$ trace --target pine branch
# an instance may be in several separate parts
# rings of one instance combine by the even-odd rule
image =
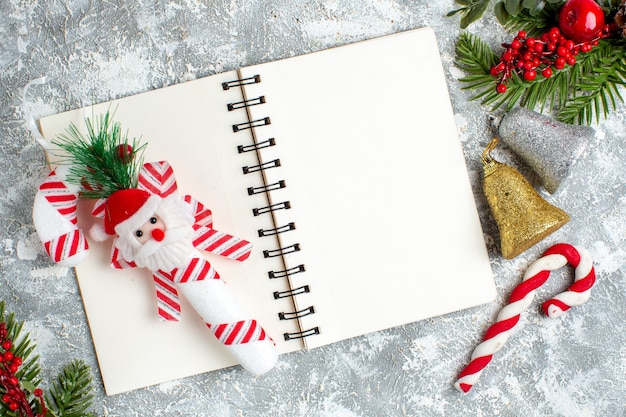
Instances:
[[[139,170],[144,162],[142,157],[146,144],[141,145],[136,138],[129,143],[127,134],[123,134],[119,123],[113,122],[111,113],[99,116],[94,123],[90,118],[85,119],[86,137],[73,122],[67,129],[65,133],[60,135],[52,143],[62,149],[67,154],[58,162],[70,165],[67,180],[81,186],[80,197],[93,199],[106,198],[114,192],[122,189],[136,188]],[[129,152],[127,156],[124,152]]]
[[[599,122],[602,117],[606,118],[611,109],[615,110],[619,102],[625,102],[620,93],[620,87],[626,87],[626,45],[616,46],[614,42],[601,41],[601,43],[589,53],[587,58],[580,64],[579,71],[574,90],[578,94],[572,94],[571,98],[561,109],[557,115],[557,119],[569,123],[590,124],[594,121]]]
[[[598,46],[586,53],[579,54],[577,63],[557,71],[549,78],[539,77],[532,81],[525,81],[514,72],[507,82],[507,90],[503,93],[496,92],[497,79],[490,74],[490,69],[499,59],[490,47],[476,36],[468,33],[464,33],[459,36],[456,49],[457,57],[457,65],[469,75],[459,80],[467,84],[464,88],[476,91],[471,100],[480,100],[481,104],[488,106],[493,110],[503,107],[508,111],[516,105],[532,109],[549,110],[558,109],[557,119],[568,123],[591,124],[594,120],[599,121],[601,116],[606,117],[611,109],[615,109],[618,103],[623,101],[619,88],[626,86],[626,41],[608,40],[601,40]]]
[[[31,356],[36,346],[30,342],[29,335],[21,336],[23,322],[16,321],[13,313],[6,315],[4,300],[0,301],[0,414],[4,417],[96,417],[93,413],[87,410],[91,407],[94,396],[90,368],[81,361],[76,360],[67,365],[50,390],[50,397],[45,400],[43,392],[38,386],[41,382],[39,375],[41,370],[38,360],[39,356]]]
[[[75,360],[64,367],[64,369],[50,389],[50,395],[47,399],[47,403],[56,410],[52,415],[60,417],[91,417],[95,416],[90,410],[94,396],[90,369],[83,361]]]
[[[8,362],[5,355],[8,353],[14,358],[19,356],[21,364],[15,374],[15,376],[21,385],[26,387],[33,388],[40,384],[39,374],[41,369],[38,363],[38,356],[31,356],[35,347],[31,342],[28,334],[23,336],[21,334],[23,326],[23,322],[16,321],[13,313],[6,315],[5,305],[4,301],[0,301],[0,338],[3,342],[10,342],[10,349],[4,349],[3,359],[2,377],[0,377],[0,396],[3,400],[0,403],[0,415],[8,417],[24,417],[19,410],[11,410],[9,407],[10,402],[4,401],[5,397],[10,394],[10,390],[9,385],[5,381],[11,376],[5,367]],[[31,410],[35,400],[32,395],[28,395],[24,399],[30,405]],[[24,394],[32,393],[32,389]]]

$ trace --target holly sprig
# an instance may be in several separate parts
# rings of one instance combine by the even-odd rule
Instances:
[[[6,313],[4,301],[0,301],[0,415],[8,417],[96,417],[90,410],[94,396],[90,369],[83,361],[75,360],[66,365],[51,386],[49,395],[44,394],[43,390],[39,387],[42,382],[40,378],[41,367],[38,362],[39,356],[33,354],[36,347],[31,341],[28,334],[22,336],[23,322],[16,321],[14,313]]]
[[[456,49],[457,65],[467,73],[460,81],[467,83],[466,89],[476,90],[476,94],[472,98],[495,110],[501,107],[508,111],[518,104],[523,107],[542,110],[556,108],[556,119],[570,124],[589,124],[607,116],[610,110],[615,109],[618,103],[624,101],[619,88],[626,86],[626,40],[600,40],[597,45],[587,53],[579,55],[576,64],[557,71],[550,78],[538,77],[531,81],[524,80],[516,72],[512,73],[505,92],[498,92],[495,87],[497,82],[490,70],[499,60],[498,56],[488,45],[475,35],[465,32],[460,35]]]
[[[449,12],[447,16],[461,15],[460,23],[460,27],[464,29],[474,22],[481,18],[491,5],[493,5],[493,12],[499,23],[503,26],[513,31],[522,30],[526,30],[530,35],[547,28],[553,24],[556,12],[564,2],[563,0],[454,0],[460,7]],[[598,2],[607,13],[611,10],[617,8],[622,0],[599,0]]]
[[[146,144],[140,144],[138,139],[129,140],[128,133],[122,131],[120,123],[113,121],[113,114],[108,111],[93,119],[85,118],[86,135],[73,123],[51,143],[65,152],[56,163],[70,165],[67,181],[81,186],[80,197],[90,199],[108,198],[115,191],[137,187],[138,174],[143,162],[143,154]]]

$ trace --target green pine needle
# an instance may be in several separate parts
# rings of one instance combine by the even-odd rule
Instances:
[[[523,107],[551,111],[556,108],[556,119],[567,123],[586,124],[598,122],[619,104],[624,101],[619,90],[626,86],[626,40],[602,40],[590,52],[578,54],[576,64],[556,71],[551,78],[538,77],[532,81],[525,81],[514,72],[507,82],[507,90],[503,94],[496,91],[498,79],[490,74],[490,68],[497,63],[499,58],[492,49],[475,35],[466,32],[461,34],[457,43],[457,65],[469,75],[459,80],[467,84],[464,88],[475,91],[474,100],[480,100],[481,104],[488,106],[492,111],[502,107],[508,111],[518,104]]]
[[[94,396],[90,368],[83,362],[79,360],[74,360],[70,364],[66,365],[61,373],[50,389],[50,394],[46,399],[47,404],[54,410],[51,414],[58,417],[91,417],[95,416],[90,410]]]
[[[15,375],[23,386],[36,386],[40,384],[39,374],[41,369],[38,363],[38,356],[31,356],[35,347],[31,342],[28,334],[21,336],[23,326],[23,322],[16,321],[13,313],[6,315],[5,305],[4,301],[0,301],[0,322],[5,323],[7,331],[7,338],[13,342],[13,347],[11,350],[14,355],[22,358],[22,363]],[[22,417],[16,412],[9,410],[7,405],[0,400],[0,415],[8,417]],[[5,394],[4,390],[0,388],[0,397]],[[34,397],[30,401],[34,406]]]
[[[51,387],[49,396],[45,398],[47,410],[46,417],[96,417],[90,410],[94,396],[90,367],[80,360],[75,360],[66,366]],[[6,339],[13,341],[11,352],[22,359],[22,363],[15,374],[23,391],[27,396],[33,415],[41,415],[41,405],[33,394],[35,390],[41,385],[39,357],[32,354],[36,346],[32,343],[28,334],[21,336],[23,322],[16,321],[13,313],[6,314],[4,301],[0,301],[0,323],[6,324],[7,334]],[[25,417],[19,410],[15,411],[9,410],[8,405],[0,400],[0,415],[4,417]],[[0,387],[0,398],[5,394],[4,388]]]
[[[88,117],[85,121],[86,137],[73,122],[67,129],[65,133],[60,135],[52,143],[62,149],[66,153],[59,162],[70,165],[67,180],[81,186],[80,197],[93,199],[106,198],[119,189],[137,188],[138,174],[143,162],[143,152],[146,146],[134,139],[129,143],[127,134],[122,133],[120,124],[112,121],[112,116],[108,111],[105,115],[101,115],[93,122]],[[119,146],[131,145],[130,154],[125,158],[119,156]]]

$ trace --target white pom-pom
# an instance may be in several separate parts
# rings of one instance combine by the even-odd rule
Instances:
[[[104,225],[101,223],[96,223],[89,229],[89,234],[92,239],[97,242],[102,242],[110,238],[112,236],[108,234],[107,234],[105,230]]]

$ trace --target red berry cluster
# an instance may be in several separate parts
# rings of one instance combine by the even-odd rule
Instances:
[[[598,44],[598,40],[609,36],[611,29],[609,25],[605,25],[596,38],[588,42],[577,43],[564,37],[558,27],[554,27],[537,38],[527,37],[527,33],[521,30],[510,44],[505,43],[501,45],[506,48],[498,64],[492,67],[490,73],[499,80],[495,89],[500,93],[504,93],[507,89],[506,84],[514,72],[520,75],[525,81],[534,81],[540,73],[545,78],[551,77],[555,70],[560,70],[569,65],[575,65],[577,54],[588,52]]]
[[[24,392],[16,375],[20,366],[22,365],[22,358],[14,354],[12,350],[13,346],[13,342],[8,337],[7,325],[3,321],[0,325],[0,345],[2,349],[0,351],[0,391],[4,392],[1,399],[11,411],[19,411],[21,416],[28,417],[44,417],[47,411],[44,402],[42,390],[38,388],[34,390],[33,394],[39,400],[42,409],[41,413],[33,413],[25,392]]]

